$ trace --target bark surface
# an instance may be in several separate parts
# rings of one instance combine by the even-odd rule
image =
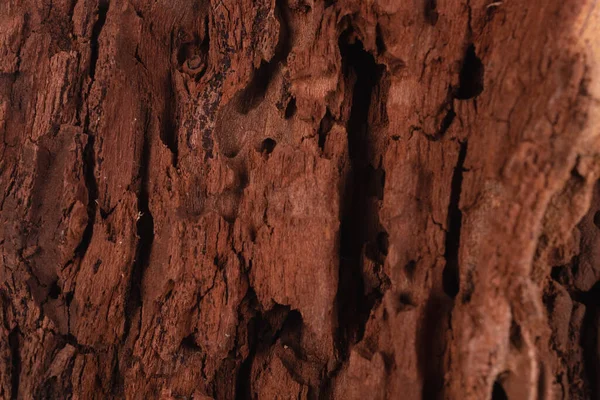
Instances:
[[[0,9],[0,399],[153,399],[595,399],[600,395],[600,7],[595,0],[324,0],[3,0]]]

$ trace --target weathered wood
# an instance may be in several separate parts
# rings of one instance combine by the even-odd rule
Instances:
[[[580,399],[600,396],[600,216],[599,154],[600,114],[600,8],[595,0],[418,0],[345,0],[317,2],[310,0],[3,0],[0,13],[0,399],[58,398],[373,399]]]

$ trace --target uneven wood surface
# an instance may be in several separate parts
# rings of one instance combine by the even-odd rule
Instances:
[[[325,0],[2,0],[0,7],[0,399],[153,399],[592,399],[600,397],[600,162],[600,7],[595,0]]]

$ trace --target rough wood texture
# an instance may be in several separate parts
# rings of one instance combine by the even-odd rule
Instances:
[[[600,7],[595,0],[323,0],[2,0],[0,14],[0,398],[261,399],[579,399],[600,397],[600,166]]]

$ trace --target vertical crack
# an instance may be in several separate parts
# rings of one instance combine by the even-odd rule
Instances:
[[[8,338],[12,365],[11,372],[11,399],[19,399],[19,389],[21,369],[20,342],[20,331],[17,326],[10,331]]]
[[[459,291],[459,262],[458,258],[460,243],[460,237],[462,222],[462,212],[459,206],[462,186],[464,167],[464,163],[467,151],[467,141],[460,142],[460,148],[457,163],[455,167],[451,183],[451,190],[448,211],[448,229],[446,233],[445,244],[445,254],[446,264],[443,273],[443,287],[446,294],[454,299]]]
[[[149,166],[150,152],[149,115],[146,115],[146,120],[144,130],[144,135],[140,160],[140,169],[139,173],[140,185],[138,193],[138,214],[136,228],[138,240],[136,250],[134,263],[131,275],[127,301],[124,340],[128,336],[131,324],[131,317],[137,309],[142,306],[142,299],[141,286],[144,272],[148,265],[150,258],[154,236],[154,223],[152,215],[149,208]]]
[[[435,26],[439,18],[439,14],[437,11],[437,0],[425,0],[424,5],[424,13],[425,19],[430,25]]]
[[[474,45],[470,44],[466,50],[459,76],[459,85],[454,94],[455,98],[459,100],[466,100],[474,98],[481,94],[484,88],[484,66],[481,60],[476,54]]]
[[[112,366],[110,376],[110,383],[111,393],[113,396],[113,398],[124,398],[124,389],[125,387],[123,378],[120,373],[119,367],[120,367],[119,351],[114,351],[113,356],[111,362]]]
[[[251,381],[252,379],[252,365],[258,349],[259,332],[264,323],[260,314],[258,314],[250,320],[248,324],[248,344],[250,348],[248,355],[241,364],[236,379],[236,387],[235,391],[237,399],[248,400],[253,398],[252,393]]]
[[[334,119],[328,107],[325,114],[321,120],[318,131],[318,143],[319,147],[322,151],[324,150],[327,137],[332,128],[334,123]]]
[[[247,325],[247,342],[249,353],[242,363],[238,371],[235,382],[235,399],[256,399],[252,386],[252,369],[257,355],[266,354],[279,339],[294,349],[299,332],[302,327],[302,319],[299,312],[291,310],[289,306],[276,305],[268,311],[260,311],[255,291],[250,287],[243,302],[245,308],[252,313]]]
[[[600,399],[600,355],[598,351],[600,343],[600,281],[597,281],[589,291],[577,295],[571,296],[575,300],[585,305],[586,309],[582,327],[581,346],[584,364],[584,370],[589,386],[591,398]]]
[[[98,187],[95,175],[95,153],[94,149],[95,139],[95,134],[90,133],[90,117],[88,109],[84,124],[84,132],[87,136],[87,141],[83,153],[83,170],[84,180],[88,195],[88,202],[87,207],[88,221],[80,242],[75,251],[75,254],[82,258],[88,249],[93,233],[97,208],[98,191]],[[91,53],[90,60],[89,75],[91,79],[88,89],[88,97],[95,79],[95,74],[99,51],[99,37],[106,20],[109,4],[106,2],[100,2],[97,13],[98,17],[93,27],[90,42]]]
[[[338,318],[338,335],[341,342],[340,354],[346,355],[348,345],[359,340],[362,336],[373,302],[365,293],[362,271],[362,252],[375,219],[371,212],[365,212],[369,207],[369,180],[372,167],[369,163],[370,157],[370,144],[369,113],[374,90],[381,78],[383,68],[377,65],[373,55],[364,50],[362,42],[353,36],[354,32],[350,29],[340,36],[339,43],[344,73],[353,85],[351,109],[347,125],[348,147],[351,169],[344,186],[341,223],[340,228],[340,250],[339,283],[337,296]]]
[[[172,165],[177,168],[178,158],[177,117],[176,96],[173,87],[173,79],[170,74],[166,81],[165,88],[166,97],[162,120],[162,127],[160,136],[162,141],[172,153]]]
[[[596,281],[588,291],[583,291],[574,286],[573,275],[580,267],[581,260],[578,254],[569,265],[552,267],[551,278],[566,289],[573,302],[584,306],[584,315],[579,328],[580,336],[577,344],[581,352],[582,369],[570,367],[569,376],[576,373],[582,381],[583,385],[578,392],[582,397],[585,392],[586,398],[595,399],[600,399],[600,354],[597,350],[600,346],[600,281]],[[554,308],[555,295],[544,295],[544,304],[551,314]],[[594,214],[594,224],[596,218]]]
[[[99,4],[97,13],[98,17],[92,29],[92,33],[90,41],[91,52],[90,61],[90,69],[89,74],[91,79],[94,80],[95,76],[96,68],[97,61],[99,56],[99,37],[103,27],[106,21],[109,4],[106,0],[103,1],[101,0]]]
[[[87,213],[88,217],[88,221],[83,233],[81,240],[75,251],[76,256],[83,258],[90,244],[94,228],[97,204],[96,202],[98,197],[98,188],[95,176],[95,159],[94,148],[95,136],[88,133],[87,142],[84,148],[83,157],[83,166],[84,180],[88,195]]]

